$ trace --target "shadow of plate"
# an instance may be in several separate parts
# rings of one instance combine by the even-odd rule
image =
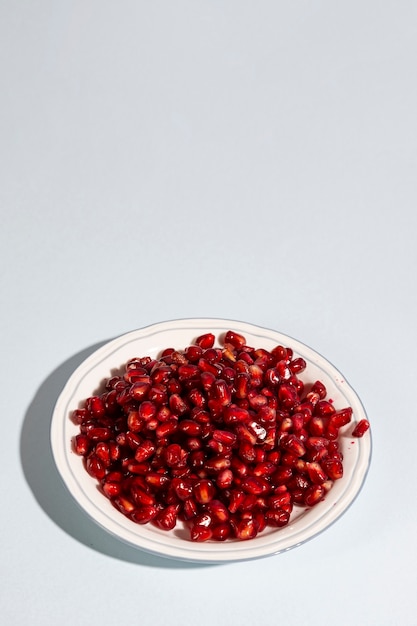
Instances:
[[[52,520],[69,535],[86,546],[110,557],[143,566],[165,568],[199,568],[212,565],[175,560],[151,554],[120,541],[100,527],[83,512],[67,490],[58,472],[53,458],[50,441],[50,430],[53,411],[58,398],[69,377],[84,360],[108,341],[103,341],[79,352],[60,365],[43,381],[26,412],[20,438],[20,457],[25,478],[39,505]]]

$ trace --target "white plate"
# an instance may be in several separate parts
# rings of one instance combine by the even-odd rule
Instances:
[[[371,437],[369,432],[361,439],[350,437],[354,424],[366,417],[365,409],[357,395],[340,372],[318,353],[300,342],[278,332],[242,322],[219,319],[184,319],[161,323],[128,333],[106,344],[86,359],[72,374],[56,403],[51,424],[51,443],[55,462],[65,484],[76,501],[95,522],[112,534],[131,545],[155,554],[188,561],[205,562],[221,562],[245,560],[263,557],[291,549],[321,533],[342,515],[354,500],[361,489],[367,473],[371,456]],[[280,529],[268,528],[257,537],[248,541],[205,542],[199,543],[189,541],[180,523],[172,532],[160,530],[151,524],[137,525],[118,512],[98,490],[96,481],[87,474],[81,458],[72,451],[71,440],[79,431],[70,418],[71,412],[96,390],[102,381],[108,378],[129,359],[136,356],[157,356],[161,349],[168,347],[183,349],[202,333],[213,332],[217,337],[231,329],[243,334],[249,345],[271,349],[278,344],[293,348],[295,356],[302,356],[307,361],[307,368],[301,378],[306,382],[322,381],[327,386],[328,394],[337,408],[352,406],[354,421],[344,429],[341,439],[341,449],[344,455],[344,477],[338,480],[322,502],[310,509],[295,507],[288,525]]]

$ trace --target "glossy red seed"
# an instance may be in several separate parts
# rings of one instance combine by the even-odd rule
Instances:
[[[190,534],[191,541],[196,542],[203,542],[208,540],[212,538],[212,528],[198,524],[193,524],[191,529]]]
[[[85,456],[90,450],[91,446],[91,442],[88,436],[83,434],[77,434],[74,439],[74,449],[77,454],[81,456]]]
[[[202,335],[201,335],[195,340],[195,344],[205,350],[213,347],[215,341],[215,337],[214,334],[210,333],[206,333]]]
[[[122,486],[120,482],[113,482],[108,480],[104,482],[103,481],[102,487],[103,493],[110,499],[115,498],[115,497],[120,495],[122,491]]]
[[[316,484],[307,488],[304,494],[304,504],[308,506],[313,506],[322,500],[325,495],[326,491],[322,484]]]
[[[352,432],[352,436],[361,438],[369,429],[370,427],[369,421],[365,419],[361,419],[357,424]]]
[[[136,448],[135,453],[135,460],[140,463],[147,460],[152,457],[156,450],[156,446],[154,442],[148,439],[146,439]]]
[[[231,526],[229,522],[222,523],[214,524],[211,528],[212,535],[212,539],[218,541],[226,541],[231,535]]]
[[[132,520],[136,523],[141,524],[146,524],[155,519],[159,511],[158,507],[151,505],[146,505],[138,508],[133,511],[130,516]]]
[[[87,471],[90,475],[98,480],[103,479],[106,474],[106,469],[105,465],[101,459],[97,456],[95,454],[91,454],[86,460],[86,467]]]
[[[246,345],[246,340],[244,336],[243,335],[232,330],[228,330],[230,331],[227,331],[224,337],[224,342],[225,344],[229,344],[235,348],[240,350],[241,349]]]
[[[265,513],[265,518],[267,525],[275,527],[282,527],[288,524],[290,517],[289,513],[283,509],[278,508],[276,509],[268,509]]]
[[[324,470],[330,479],[335,480],[342,478],[343,474],[343,466],[342,462],[338,459],[334,458],[327,458],[322,461],[322,466]]]
[[[201,504],[206,504],[212,500],[216,492],[215,487],[212,481],[207,479],[201,479],[195,483],[193,489],[194,497],[197,502]]]
[[[176,505],[169,505],[157,513],[153,519],[153,523],[159,528],[163,530],[172,530],[176,526],[178,513]]]

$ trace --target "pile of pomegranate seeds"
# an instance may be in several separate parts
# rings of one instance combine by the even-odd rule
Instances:
[[[292,349],[278,346],[270,351],[249,347],[244,336],[229,330],[224,337],[222,348],[215,347],[215,336],[210,333],[201,336],[183,351],[165,349],[157,360],[149,357],[133,358],[126,364],[123,374],[107,379],[105,392],[87,399],[83,407],[74,411],[72,417],[80,430],[73,442],[75,452],[84,457],[86,471],[98,481],[102,492],[120,512],[137,524],[151,523],[164,530],[172,530],[180,519],[189,526],[191,541],[238,539],[245,540],[253,538],[267,527],[282,527],[288,523],[294,505],[310,507],[320,502],[343,473],[343,460],[338,441],[339,429],[351,421],[353,410],[349,407],[337,410],[328,399],[325,386],[319,380],[307,388],[298,375],[306,369],[304,358],[294,358]],[[363,419],[355,428],[353,436],[363,436],[370,425]]]

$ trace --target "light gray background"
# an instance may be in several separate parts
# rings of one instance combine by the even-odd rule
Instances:
[[[2,0],[0,7],[0,93],[1,327],[0,400],[2,432],[0,611],[4,625],[200,624],[375,625],[416,626],[416,389],[416,114],[417,4],[411,1],[182,1]],[[118,335],[155,322],[183,317],[223,317],[251,322],[287,333],[321,352],[340,369],[360,395],[372,422],[374,451],[371,470],[361,494],[343,518],[314,540],[285,554],[252,562],[208,567],[186,566],[132,550],[103,533],[78,510],[58,479],[49,448],[49,419],[59,391],[77,364],[99,344]]]

